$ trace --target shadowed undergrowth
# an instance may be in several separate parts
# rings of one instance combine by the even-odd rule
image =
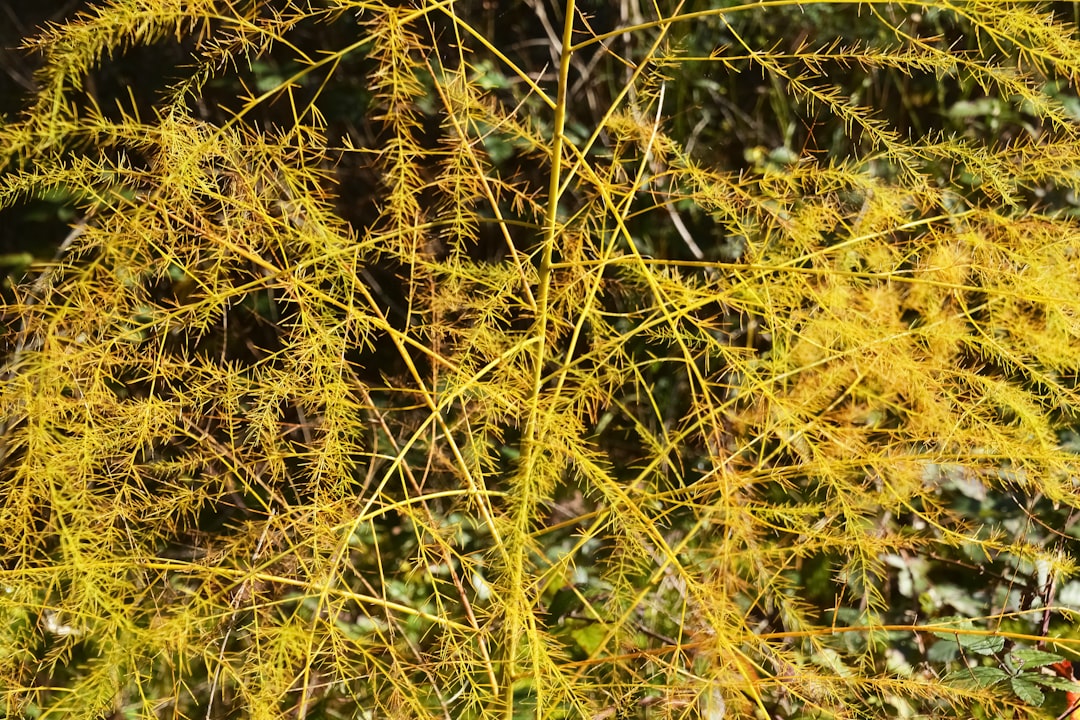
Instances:
[[[589,12],[534,4],[493,21],[478,3],[231,3],[114,0],[31,38],[42,64],[24,114],[0,123],[0,206],[12,215],[33,198],[64,196],[81,218],[50,261],[33,264],[4,290],[0,458],[0,700],[11,717],[725,718],[1047,717],[1069,684],[1037,669],[1069,655],[1068,610],[1076,507],[1080,235],[1074,216],[1080,158],[1075,90],[1080,54],[1073,27],[1034,3],[692,3]],[[108,92],[108,68],[137,51],[168,48],[186,58],[163,86]],[[873,110],[890,87],[941,112]],[[552,30],[535,46],[500,37],[542,16]],[[762,138],[740,156],[725,153],[725,141]],[[769,109],[743,103],[759,81]],[[813,30],[769,38],[770,23]]]

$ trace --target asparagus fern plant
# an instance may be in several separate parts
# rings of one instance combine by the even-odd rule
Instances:
[[[1069,630],[1076,524],[1080,229],[1077,224],[1080,45],[1071,19],[1031,2],[683,2],[587,7],[532,2],[513,12],[476,2],[109,0],[26,38],[41,65],[23,112],[0,123],[0,206],[12,218],[34,198],[61,195],[79,214],[70,232],[4,288],[0,456],[0,704],[11,717],[731,718],[1048,717],[1076,686],[1059,671],[1078,643]],[[125,61],[181,57],[159,86],[121,88]]]

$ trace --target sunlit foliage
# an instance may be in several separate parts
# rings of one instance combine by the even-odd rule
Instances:
[[[640,3],[618,18],[532,2],[520,10],[552,30],[540,54],[493,35],[494,23],[525,23],[467,3],[110,1],[28,39],[42,63],[24,113],[0,123],[0,208],[15,214],[28,200],[62,192],[80,217],[53,257],[5,288],[0,449],[0,704],[11,717],[688,718],[1041,717],[1067,683],[1040,671],[1077,643],[1045,641],[1056,593],[1076,571],[1068,543],[1077,495],[1076,415],[1080,407],[1080,230],[1074,216],[1080,173],[1080,44],[1069,21],[1029,2]],[[137,49],[169,46],[186,54],[167,85],[102,95],[89,81]],[[942,112],[898,117],[873,106],[892,86]],[[755,77],[771,107],[704,104]],[[720,152],[724,135],[776,138],[737,157]],[[804,12],[817,34],[768,39],[762,27],[791,27]],[[933,106],[916,88],[953,88]]]

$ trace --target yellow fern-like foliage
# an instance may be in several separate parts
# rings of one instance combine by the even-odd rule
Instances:
[[[0,123],[0,207],[17,214],[28,199],[62,192],[81,217],[53,256],[5,289],[0,444],[0,703],[9,717],[727,718],[1041,717],[1044,696],[1067,685],[1032,670],[1068,655],[1069,637],[1046,641],[1055,594],[1076,570],[1063,529],[1040,524],[1038,507],[1063,520],[1079,507],[1071,433],[1080,405],[1080,232],[1065,196],[1080,191],[1077,29],[1033,2],[640,3],[605,31],[606,15],[534,2],[523,9],[551,30],[541,56],[503,38],[478,3],[110,0],[28,40],[42,63],[25,113]],[[712,117],[685,100],[692,75],[762,78],[788,139],[802,132],[804,146],[748,148],[740,169],[695,143]],[[857,93],[927,75],[977,101],[1017,118],[1005,136],[900,127]],[[167,86],[102,95],[90,80],[137,49],[166,47],[186,55]],[[764,42],[753,21],[844,11],[860,34]],[[952,587],[927,565],[1003,579],[998,593],[941,594]],[[727,116],[737,134],[762,120],[736,109]]]

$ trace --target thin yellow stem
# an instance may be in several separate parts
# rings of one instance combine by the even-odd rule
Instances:
[[[537,316],[533,329],[533,337],[538,341],[533,356],[532,386],[528,401],[529,412],[522,440],[522,452],[519,483],[513,508],[510,556],[507,572],[508,586],[512,594],[508,632],[508,656],[505,668],[506,718],[514,716],[514,682],[518,676],[517,659],[522,621],[526,623],[535,637],[535,623],[530,612],[526,612],[525,581],[526,546],[529,540],[529,526],[538,499],[535,492],[534,473],[541,450],[539,434],[542,414],[540,405],[547,352],[548,313],[552,276],[552,259],[559,232],[559,204],[569,70],[572,54],[571,45],[575,13],[575,0],[569,0],[565,12],[553,132],[548,199],[538,276],[538,289],[536,297]],[[542,716],[543,699],[537,697],[537,717]],[[535,660],[537,651],[534,645],[531,651]]]

